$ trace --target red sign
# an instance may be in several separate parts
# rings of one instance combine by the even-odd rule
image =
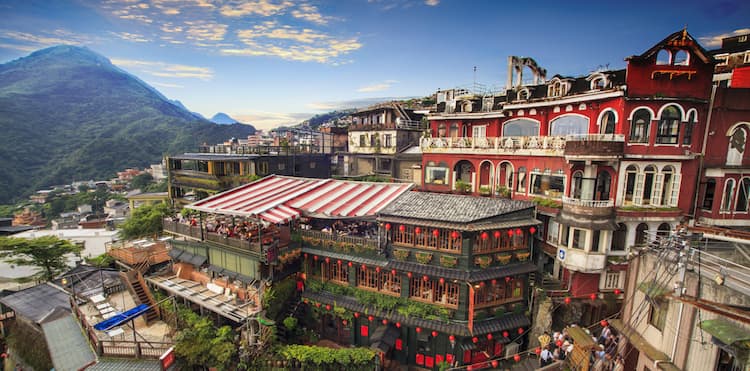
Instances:
[[[159,359],[160,361],[161,369],[163,370],[167,370],[175,363],[174,347],[170,347],[165,353],[161,355]]]

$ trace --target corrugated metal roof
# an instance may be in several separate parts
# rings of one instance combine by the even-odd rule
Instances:
[[[48,284],[42,284],[23,290],[17,292],[13,294],[0,298],[1,303],[11,308],[18,315],[37,323],[55,308],[60,307],[65,308],[70,311],[69,295],[60,289]]]
[[[72,315],[68,311],[67,314],[54,320],[42,323],[41,325],[47,344],[51,358],[56,370],[79,370],[92,363],[96,360],[95,356],[89,344],[83,335],[82,330]]]

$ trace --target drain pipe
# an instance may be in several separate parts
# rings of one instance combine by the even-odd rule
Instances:
[[[695,225],[697,221],[698,202],[700,190],[700,186],[703,175],[705,158],[707,142],[710,130],[710,126],[712,119],[715,97],[717,89],[717,85],[712,85],[712,88],[709,103],[708,111],[700,155],[699,166],[696,181],[696,188],[694,194],[694,200],[692,220],[693,225]]]

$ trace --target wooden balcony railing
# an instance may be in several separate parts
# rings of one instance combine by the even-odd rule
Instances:
[[[372,238],[342,235],[313,230],[300,230],[299,234],[303,241],[307,240],[309,243],[311,240],[320,241],[325,247],[326,243],[331,245],[336,244],[345,246],[349,245],[353,247],[356,246],[370,250],[379,250],[377,239]]]
[[[256,252],[257,253],[261,252],[257,237],[249,240],[232,237],[226,237],[220,234],[206,231],[204,228],[202,232],[200,226],[193,226],[164,218],[163,223],[164,232],[174,233],[197,240],[203,240],[226,246],[229,246],[238,249]],[[279,244],[285,246],[287,244]]]

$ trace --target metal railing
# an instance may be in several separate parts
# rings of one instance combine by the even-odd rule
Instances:
[[[378,244],[377,240],[372,238],[342,235],[335,233],[331,233],[313,230],[300,230],[299,233],[301,238],[310,238],[317,239],[323,242],[334,242],[360,246],[369,249],[378,250]]]
[[[564,204],[568,204],[576,206],[586,207],[591,208],[609,208],[614,207],[614,200],[585,200],[563,196],[562,200]]]
[[[458,149],[490,149],[506,151],[525,150],[564,150],[566,142],[571,141],[624,142],[624,135],[620,134],[583,134],[579,135],[549,136],[519,136],[497,137],[458,137],[422,138],[420,145],[423,150]]]

